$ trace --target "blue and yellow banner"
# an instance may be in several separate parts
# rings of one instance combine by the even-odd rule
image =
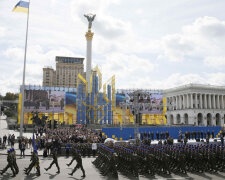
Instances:
[[[19,1],[16,5],[13,10],[15,12],[19,12],[28,13],[29,6],[29,2],[23,1]]]

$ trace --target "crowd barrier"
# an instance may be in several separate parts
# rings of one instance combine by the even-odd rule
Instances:
[[[137,130],[137,128],[139,133],[147,133],[152,132],[154,133],[154,137],[156,140],[156,135],[157,131],[159,133],[164,132],[164,133],[168,131],[171,138],[172,137],[177,140],[180,133],[185,134],[185,132],[192,132],[196,131],[197,132],[202,132],[200,131],[206,132],[210,131],[210,132],[214,131],[215,136],[219,134],[222,129],[221,126],[206,126],[208,127],[202,126],[203,127],[197,126],[199,127],[188,126],[182,127],[184,126],[178,126],[176,127],[142,127],[133,128],[135,127],[129,128],[102,128],[102,130],[103,134],[107,136],[107,138],[113,138],[119,140],[127,140],[131,138],[129,137],[135,138],[135,133]]]

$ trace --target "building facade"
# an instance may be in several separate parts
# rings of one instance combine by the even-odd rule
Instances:
[[[69,87],[73,88],[77,86],[77,77],[79,73],[83,76],[85,77],[84,68],[84,63],[83,65],[84,58],[70,57],[64,57],[56,56],[56,70],[50,67],[47,67],[43,68],[43,86],[53,87],[51,86],[58,87]]]
[[[166,116],[168,125],[178,124],[193,125],[216,126],[216,125],[220,126],[224,126],[225,122],[225,87],[219,86],[204,85],[194,84],[186,85],[170,89],[164,90],[164,96],[167,100],[167,111]]]

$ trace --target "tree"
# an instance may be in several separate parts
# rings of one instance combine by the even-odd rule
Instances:
[[[5,96],[2,98],[5,100],[14,100],[18,99],[18,94],[14,94],[14,93],[7,92]]]
[[[6,109],[5,111],[4,109],[4,114],[8,117],[13,117],[14,116],[14,112],[10,109]]]

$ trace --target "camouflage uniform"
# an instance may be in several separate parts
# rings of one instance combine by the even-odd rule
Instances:
[[[13,173],[13,176],[11,177],[15,177],[16,175],[16,173],[13,166],[13,156],[11,150],[6,151],[8,152],[7,161],[8,163],[6,167],[2,170],[1,175],[4,175],[2,174],[6,172],[8,168],[12,168],[11,169]]]
[[[25,173],[25,174],[29,175],[29,174],[33,167],[36,167],[37,173],[36,172],[37,176],[40,176],[40,169],[39,160],[38,156],[37,151],[35,151],[32,153],[31,160],[30,159],[31,163],[30,163],[29,167],[24,169]]]

